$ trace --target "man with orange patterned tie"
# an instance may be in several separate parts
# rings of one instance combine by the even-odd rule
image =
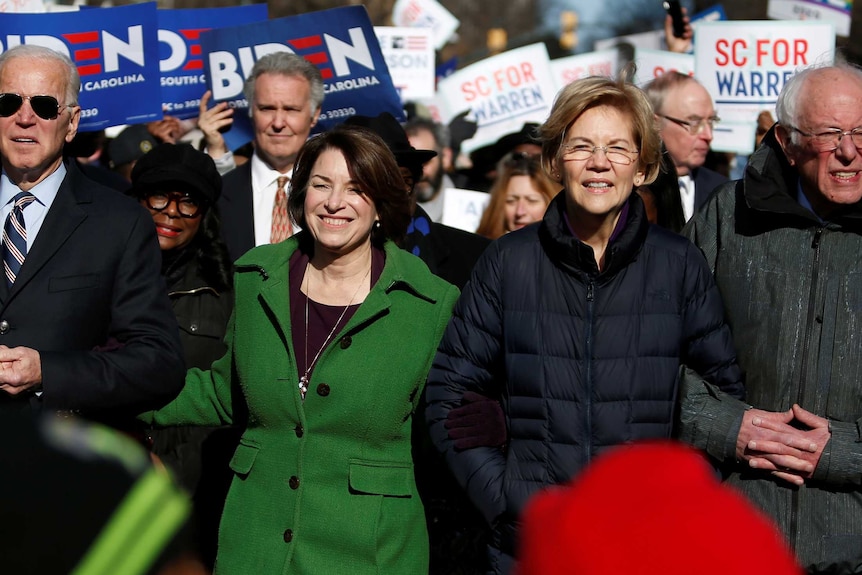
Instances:
[[[295,232],[287,214],[287,192],[294,162],[319,116],[324,95],[323,81],[318,69],[300,56],[284,52],[265,55],[257,61],[245,82],[244,94],[249,103],[249,111],[254,130],[254,153],[250,161],[226,173],[223,180],[223,192],[218,204],[222,220],[222,235],[233,261],[256,245],[281,242]],[[232,123],[232,110],[223,102],[207,110],[206,105],[209,94],[204,94],[199,124],[206,137],[207,151],[217,163],[231,160],[220,131]]]

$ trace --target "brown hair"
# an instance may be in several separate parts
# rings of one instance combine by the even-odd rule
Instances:
[[[483,213],[476,234],[492,239],[496,239],[505,233],[505,216],[506,194],[510,180],[515,176],[529,176],[533,187],[542,194],[548,204],[560,190],[560,185],[549,178],[542,168],[539,157],[523,153],[514,153],[506,155],[498,164],[497,176],[490,190],[490,200]]]
[[[644,184],[652,183],[658,174],[660,163],[661,140],[657,128],[652,108],[645,94],[637,87],[623,80],[614,80],[604,77],[593,76],[574,81],[563,88],[557,95],[548,119],[539,129],[540,138],[542,146],[542,166],[549,170],[560,162],[563,140],[569,128],[588,109],[605,105],[615,108],[630,117],[632,133],[639,152],[637,160],[638,169],[645,175]]]
[[[303,147],[298,156],[290,183],[291,191],[289,195],[288,209],[292,219],[302,228],[307,228],[304,210],[304,204],[313,166],[324,151],[332,149],[340,151],[345,158],[351,177],[357,184],[361,192],[372,200],[378,213],[380,226],[372,229],[372,243],[380,248],[387,239],[398,242],[405,236],[411,215],[409,196],[405,193],[406,185],[392,152],[377,134],[359,126],[340,125],[309,140]]]

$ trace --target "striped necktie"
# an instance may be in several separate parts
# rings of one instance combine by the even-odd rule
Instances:
[[[23,210],[36,199],[34,195],[28,192],[20,192],[13,199],[13,206],[5,223],[2,239],[3,249],[4,270],[8,288],[13,285],[27,254],[27,233],[23,214]]]

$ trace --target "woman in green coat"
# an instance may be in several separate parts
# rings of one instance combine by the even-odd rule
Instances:
[[[228,352],[207,371],[189,370],[183,391],[174,401],[151,416],[156,425],[242,425],[246,429],[230,465],[235,475],[221,519],[216,574],[427,574],[428,544],[422,505],[417,494],[411,456],[411,421],[437,346],[459,291],[431,274],[419,259],[399,249],[394,243],[405,234],[409,218],[408,196],[394,158],[378,135],[358,127],[340,127],[310,140],[297,159],[291,184],[289,213],[303,231],[282,243],[255,247],[236,262],[234,311],[226,336]]]

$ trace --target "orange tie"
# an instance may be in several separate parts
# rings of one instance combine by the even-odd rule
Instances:
[[[286,176],[281,176],[277,178],[277,189],[273,207],[270,243],[279,243],[293,234],[287,209],[287,195],[285,190],[285,186],[289,178]]]

